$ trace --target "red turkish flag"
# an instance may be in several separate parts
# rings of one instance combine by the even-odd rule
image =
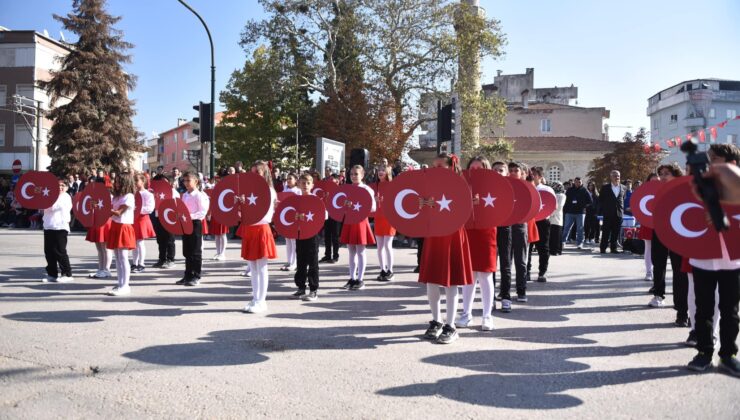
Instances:
[[[660,144],[656,143],[655,145],[654,143],[654,148],[655,152],[659,152],[661,151],[661,147]]]
[[[686,141],[691,142],[692,137],[693,137],[692,133],[690,133],[686,135]]]
[[[323,200],[327,195],[331,193],[339,187],[332,179],[325,179],[323,180],[315,181],[312,193]]]
[[[705,143],[706,138],[706,134],[705,130],[700,130],[699,133],[699,140],[701,143]]]
[[[729,221],[729,230],[721,233],[728,251],[729,257],[733,260],[740,259],[740,206],[736,205],[733,206],[729,205],[722,205],[723,208]]]
[[[666,139],[666,144],[667,146],[672,148],[673,146],[674,148],[674,141],[672,139],[668,139],[667,141]]]
[[[270,189],[265,179],[256,173],[248,172],[229,175],[215,185],[212,195],[211,206],[212,217],[219,223],[226,226],[233,226],[241,221],[242,225],[248,226],[258,222],[266,215],[273,203]]]
[[[442,168],[429,168],[425,169],[403,172],[385,187],[383,192],[382,211],[392,226],[405,235],[411,237],[432,237],[449,235],[463,227],[470,217],[473,205],[471,191],[465,179],[450,169]]]
[[[324,225],[325,217],[325,207],[323,202],[319,197],[312,195],[293,195],[280,202],[273,216],[273,223],[275,228],[279,234],[287,238],[296,239],[306,239],[317,235]]]
[[[643,148],[645,153],[648,154],[650,153],[650,149],[651,150],[649,145],[644,145]]]
[[[717,128],[716,126],[712,126],[711,128],[710,126],[710,142],[716,141],[717,137]]]
[[[277,198],[278,202],[281,202],[292,196],[296,195],[294,192],[290,191],[285,191],[287,192],[283,192],[277,193]]]
[[[549,217],[555,210],[557,206],[557,199],[555,195],[548,190],[542,189],[537,190],[540,197],[540,206],[538,211],[535,217],[535,221],[540,221],[545,219]]]
[[[525,223],[532,219],[539,210],[540,202],[539,194],[533,186],[528,182],[516,178],[509,177],[505,178],[510,182],[514,192],[514,205],[513,210],[509,218],[502,222],[499,226],[509,226],[509,225]]]
[[[466,224],[467,229],[487,229],[497,226],[511,215],[514,205],[514,192],[510,182],[496,171],[481,168],[462,171],[471,191],[473,198],[473,210],[470,218]]]
[[[173,197],[172,192],[173,188],[167,181],[159,179],[161,180],[153,180],[151,183],[151,190],[154,196],[155,200],[155,208],[158,208],[162,200],[169,199]]]
[[[183,201],[177,198],[163,199],[157,209],[160,221],[163,227],[169,232],[175,235],[192,234],[193,230],[193,225],[189,210]]]
[[[372,209],[373,198],[370,192],[363,188],[352,184],[343,184],[326,197],[326,207],[330,217],[335,220],[347,224],[356,224],[368,217]]]
[[[728,120],[724,121],[718,124],[717,125],[718,128],[723,128],[727,125],[728,121],[726,121]]]
[[[653,180],[643,184],[632,192],[630,200],[631,210],[635,218],[641,225],[653,228],[653,215],[655,204],[655,198],[659,190],[666,184],[657,180]]]
[[[23,208],[28,209],[45,209],[54,205],[58,198],[60,193],[59,186],[59,181],[51,172],[37,171],[28,171],[21,176],[15,187],[14,194],[16,199]]]
[[[75,195],[75,201],[73,204],[73,211],[77,220],[79,220],[86,228],[97,228],[102,226],[107,222],[111,215],[112,207],[111,198],[109,190],[104,183],[96,182],[87,184],[82,191]]]

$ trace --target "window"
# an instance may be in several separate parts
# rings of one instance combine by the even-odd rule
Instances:
[[[0,67],[34,67],[34,47],[12,47],[4,46],[0,48]]]
[[[34,97],[34,89],[33,85],[29,84],[17,84],[16,87],[16,91],[15,93],[20,96],[22,96],[26,98],[33,99]],[[24,104],[26,104],[25,102],[24,100]]]
[[[174,133],[174,142],[177,143],[178,141],[178,134],[176,133]]]
[[[550,119],[542,119],[541,122],[541,132],[543,133],[547,133],[551,132],[551,123]]]
[[[676,124],[678,121],[678,116],[677,114],[673,114],[670,116],[670,120],[669,124]]]
[[[553,182],[560,182],[561,180],[561,171],[559,167],[557,166],[551,166],[548,170],[548,181],[552,183]]]
[[[737,146],[737,135],[735,134],[728,134],[726,140],[727,140],[727,144],[736,144]]]
[[[173,152],[172,154],[172,158],[171,161],[174,162],[176,161],[176,153]]]
[[[185,130],[183,131],[182,132],[182,138],[183,140],[187,140],[189,137],[189,130]]]
[[[14,132],[14,142],[13,146],[18,147],[27,147],[32,145],[33,137],[31,132],[28,127],[24,124],[16,124]],[[32,131],[35,127],[30,127]]]
[[[727,120],[728,119],[732,119],[736,118],[737,114],[737,111],[734,109],[728,109],[726,113]]]
[[[708,118],[714,119],[715,117],[716,119],[716,113],[715,108],[710,108],[709,111]]]
[[[652,123],[652,128],[655,129],[659,128],[659,118],[653,118]]]
[[[0,107],[5,106],[7,102],[7,87],[4,85],[0,85]]]
[[[5,124],[0,124],[0,147],[6,146],[5,145]]]

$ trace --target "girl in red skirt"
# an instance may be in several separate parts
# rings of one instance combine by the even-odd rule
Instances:
[[[107,241],[107,248],[115,251],[118,285],[107,293],[111,296],[123,296],[131,294],[129,284],[131,268],[128,259],[129,250],[136,249],[136,239],[133,226],[135,210],[135,185],[131,175],[124,173],[117,177],[114,187],[114,197],[112,203],[112,212],[110,234]]]
[[[394,276],[393,272],[394,258],[392,244],[393,246],[393,239],[396,233],[396,229],[392,227],[383,214],[379,206],[377,206],[374,222],[375,232],[377,243],[378,260],[380,265],[381,270],[380,274],[376,279],[380,281],[388,281],[392,280]],[[389,166],[380,165],[377,167],[378,181],[378,189],[380,189],[380,183],[392,181],[392,168]],[[380,199],[380,195],[376,195],[376,200]]]
[[[466,328],[472,321],[472,307],[475,297],[476,282],[480,287],[483,307],[481,328],[484,332],[493,330],[492,312],[494,300],[494,286],[493,275],[496,271],[497,245],[496,227],[484,229],[466,229],[469,245],[473,274],[473,283],[462,287],[463,293],[463,314],[456,323],[457,327]],[[470,170],[478,170],[491,169],[490,161],[484,157],[479,156],[471,159],[466,167]],[[475,197],[473,202],[477,202],[479,198]]]
[[[146,254],[145,239],[156,237],[149,214],[154,210],[155,204],[154,195],[147,189],[148,183],[147,179],[143,174],[139,173],[134,176],[136,190],[141,198],[141,209],[137,208],[135,211],[134,221],[133,225],[136,239],[136,247],[132,253],[133,260],[131,271],[137,273],[143,272],[145,268],[144,263]]]
[[[454,325],[458,300],[458,287],[473,284],[472,264],[467,234],[463,226],[457,231],[447,236],[425,237],[420,263],[419,282],[426,284],[428,299],[433,318],[424,336],[441,344],[447,344],[456,340],[459,336]],[[449,168],[459,175],[460,171],[458,161],[456,156],[443,153],[436,158],[434,163],[435,167]],[[441,300],[440,287],[444,288],[446,297],[446,324],[441,324]]]
[[[109,219],[105,224],[97,228],[92,227],[88,229],[85,239],[86,241],[94,243],[96,247],[98,260],[98,268],[96,272],[89,274],[88,278],[109,278],[113,276],[110,270],[113,258],[113,251],[107,249],[106,244],[108,239],[111,226],[111,220]],[[102,177],[96,181],[97,182],[103,183]]]
[[[365,249],[367,244],[372,245],[376,243],[367,217],[358,224],[343,224],[340,238],[341,242],[347,244],[349,252],[349,269],[350,279],[342,288],[352,290],[360,290],[365,288],[363,279],[366,267],[366,260]],[[372,202],[371,208],[371,212],[376,211],[376,205],[374,197],[374,191],[362,182],[365,175],[364,168],[360,165],[356,165],[351,168],[350,177],[353,184],[365,189],[370,194]]]
[[[242,242],[241,257],[247,261],[252,274],[251,278],[253,299],[244,307],[244,312],[251,313],[261,313],[267,311],[266,298],[269,280],[268,273],[268,259],[275,259],[277,255],[275,243],[270,226],[274,211],[274,204],[277,199],[277,195],[273,187],[271,173],[267,163],[262,161],[257,161],[251,170],[263,177],[270,187],[270,205],[267,213],[259,222],[241,229]]]

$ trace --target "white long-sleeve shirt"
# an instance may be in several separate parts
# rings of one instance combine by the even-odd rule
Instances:
[[[43,226],[44,230],[65,230],[69,233],[70,229],[69,224],[71,219],[72,201],[70,195],[66,193],[60,193],[58,198],[52,206],[43,210]]]
[[[191,192],[187,192],[183,194],[182,199],[189,211],[192,220],[203,220],[208,212],[210,204],[210,200],[206,193],[203,192],[196,189]]]
[[[148,215],[154,210],[155,206],[155,200],[154,196],[150,191],[146,190],[140,190],[139,193],[141,197],[141,209],[137,209],[140,214]]]

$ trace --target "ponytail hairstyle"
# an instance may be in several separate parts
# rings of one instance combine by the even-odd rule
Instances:
[[[467,165],[467,169],[470,169],[471,165],[475,162],[479,162],[484,169],[491,169],[492,167],[489,160],[486,157],[482,156],[476,156],[472,158],[471,158],[468,163]]]
[[[459,164],[459,158],[454,154],[449,154],[445,152],[438,154],[437,156],[438,159],[444,159],[447,165],[457,174],[461,174],[461,170]]]

